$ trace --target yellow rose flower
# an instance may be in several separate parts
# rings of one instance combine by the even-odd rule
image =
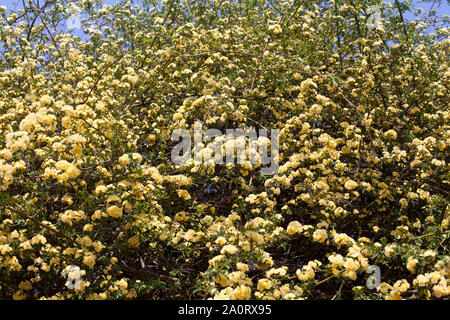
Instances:
[[[314,241],[322,243],[326,240],[328,236],[327,235],[327,231],[323,229],[318,229],[314,231],[313,236]]]
[[[122,216],[123,209],[118,207],[119,206],[114,205],[109,207],[108,207],[106,211],[109,216],[116,218],[121,218]]]

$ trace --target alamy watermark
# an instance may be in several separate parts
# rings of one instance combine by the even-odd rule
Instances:
[[[367,13],[371,15],[369,16],[366,23],[368,28],[372,30],[375,29],[383,29],[383,20],[381,14],[381,9],[379,5],[372,5],[368,7],[367,12]]]
[[[381,271],[379,266],[375,265],[371,265],[367,268],[366,272],[371,275],[367,278],[366,283],[367,288],[371,290],[373,289],[377,289],[380,285],[381,281]]]
[[[261,166],[261,173],[264,175],[274,175],[278,172],[279,164],[278,160],[279,148],[279,129],[261,129],[257,130],[252,128],[248,129],[226,129],[225,135],[218,129],[208,129],[203,132],[202,123],[195,121],[193,138],[190,131],[185,129],[178,129],[173,132],[171,138],[172,141],[181,141],[173,147],[171,154],[172,162],[177,165],[184,165],[192,162],[195,164],[207,163],[222,164],[234,164],[235,162],[242,165],[248,163],[254,165]],[[269,146],[270,148],[270,157],[269,154]]]
[[[64,277],[67,277],[67,280],[65,284],[69,289],[75,290],[79,290],[81,287],[81,280],[82,282],[81,273],[81,269],[77,266],[73,265],[69,265],[64,269],[63,274]]]

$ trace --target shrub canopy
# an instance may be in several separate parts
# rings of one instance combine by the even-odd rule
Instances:
[[[448,100],[450,76],[449,61],[448,18],[420,13],[416,21],[406,21],[401,14],[410,8],[400,0],[390,4],[375,0],[296,1],[148,0],[138,7],[125,0],[114,6],[103,5],[97,0],[63,1],[48,0],[39,6],[30,1],[17,13],[0,7],[0,251],[0,298],[29,299],[194,299],[362,299],[443,298],[449,295],[449,179],[448,160],[450,140]],[[179,128],[191,130],[197,120],[206,128],[279,129],[279,171],[273,176],[262,175],[258,164],[173,163],[171,134]],[[83,13],[81,37],[63,30],[64,21],[79,8]],[[370,25],[372,5],[380,9],[382,20]],[[76,289],[65,284],[75,273],[74,265],[81,278]],[[365,283],[371,274],[381,281],[374,287]]]

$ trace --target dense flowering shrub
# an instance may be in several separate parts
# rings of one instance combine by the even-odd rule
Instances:
[[[174,0],[146,1],[143,7],[126,2],[109,7],[96,0],[81,0],[75,3],[84,13],[82,38],[61,30],[61,25],[68,16],[67,1],[47,1],[39,8],[31,2],[16,13],[0,7],[0,208],[0,298],[19,299],[118,299],[123,298],[210,299],[444,299],[450,294],[449,223],[449,59],[448,20],[432,16],[406,22],[400,13],[408,8],[405,3],[355,0],[273,1]],[[274,176],[262,175],[258,164],[172,163],[172,131],[181,128],[191,130],[196,120],[207,128],[279,129],[279,170]],[[382,23],[370,28],[368,6],[377,5],[382,13]],[[378,266],[380,283],[373,288],[365,282]],[[66,285],[76,272],[80,280],[77,286]],[[425,31],[432,25],[435,32]]]

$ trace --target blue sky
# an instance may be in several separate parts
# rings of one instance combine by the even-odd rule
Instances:
[[[0,0],[0,5],[6,6],[8,8],[14,8],[18,9],[23,7],[22,4],[22,0]],[[103,3],[110,5],[111,5],[120,1],[118,0],[103,0]],[[136,4],[139,1],[135,1]]]
[[[450,6],[447,0],[439,1],[433,5],[433,2],[428,2],[428,3],[418,0],[412,0],[413,5],[417,8],[422,8],[426,13],[432,8],[436,10],[438,14],[445,14],[450,15]],[[13,9],[13,8],[17,9],[22,8],[22,0],[0,0],[0,5],[5,6],[9,9]],[[414,19],[413,12],[408,12],[404,13],[405,19]],[[103,0],[103,3],[110,5],[119,2],[119,0]],[[134,5],[138,5],[142,2],[139,0],[134,0]],[[388,0],[385,2],[394,2],[394,0]]]

